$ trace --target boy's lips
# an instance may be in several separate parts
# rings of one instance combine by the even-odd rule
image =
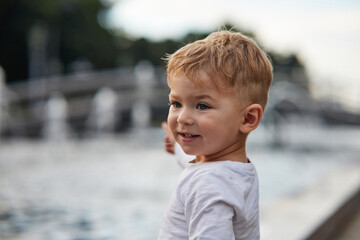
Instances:
[[[183,142],[191,142],[193,141],[201,135],[195,135],[190,133],[184,132],[178,132],[178,133],[180,137]]]

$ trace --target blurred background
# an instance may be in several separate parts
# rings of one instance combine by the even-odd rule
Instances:
[[[274,82],[270,92],[270,100],[261,125],[249,138],[248,154],[257,167],[260,181],[261,229],[262,239],[343,239],[346,231],[353,223],[359,208],[350,202],[359,201],[360,166],[360,2],[352,0],[283,1],[201,0],[60,0],[50,1],[2,0],[0,4],[0,239],[62,239],[66,240],[125,239],[156,239],[167,204],[181,169],[174,158],[163,150],[163,139],[165,135],[159,124],[166,120],[168,109],[168,90],[163,57],[190,42],[206,37],[210,32],[225,28],[241,32],[251,37],[268,53],[274,68]],[[328,219],[335,219],[330,226]]]

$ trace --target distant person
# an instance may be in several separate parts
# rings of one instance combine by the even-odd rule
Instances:
[[[259,226],[259,212],[258,179],[255,167],[248,158],[246,152],[246,142],[248,134],[257,128],[263,115],[264,110],[267,103],[269,90],[272,80],[272,67],[265,53],[258,47],[254,41],[241,34],[223,30],[210,34],[207,38],[190,43],[167,57],[168,84],[170,88],[169,100],[170,106],[167,124],[163,122],[163,128],[171,133],[165,138],[165,150],[171,153],[185,152],[182,158],[193,154],[192,160],[185,163],[185,169],[182,173],[178,182],[177,188],[170,201],[159,235],[158,239],[212,239],[217,240],[226,239],[244,239],[249,240],[260,239]],[[182,147],[179,151],[176,147],[175,141]]]

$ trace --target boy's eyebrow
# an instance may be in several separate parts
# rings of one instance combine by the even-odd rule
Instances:
[[[177,95],[175,93],[171,92],[170,92],[168,96],[171,97],[177,97]]]
[[[194,98],[197,99],[203,99],[207,98],[212,100],[216,100],[215,98],[210,95],[206,94],[198,94],[200,95],[195,95]],[[179,97],[176,93],[170,92],[169,94],[169,98],[170,97],[176,98]]]
[[[195,98],[198,99],[204,99],[205,98],[214,99],[211,95],[205,94],[199,94],[201,95],[196,95]]]

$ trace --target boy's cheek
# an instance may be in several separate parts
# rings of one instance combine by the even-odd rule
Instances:
[[[170,130],[173,134],[176,126],[176,116],[172,115],[174,114],[169,113],[168,118],[168,125],[170,129]]]

